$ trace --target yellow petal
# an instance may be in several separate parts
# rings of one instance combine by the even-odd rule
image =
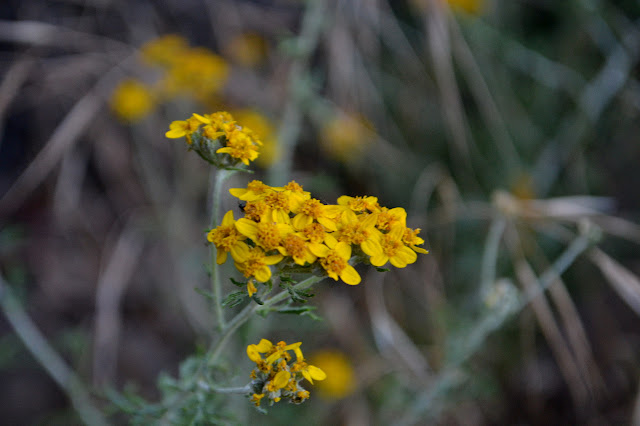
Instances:
[[[267,265],[273,265],[279,263],[283,258],[283,256],[279,254],[275,255],[266,256],[264,259],[264,263]]]
[[[258,225],[257,223],[245,218],[240,218],[235,224],[237,231],[246,236],[254,240],[257,236],[258,230]]]
[[[310,251],[316,256],[319,257],[326,257],[329,251],[329,249],[326,245],[322,244],[314,243],[310,243],[308,246]]]
[[[258,351],[262,353],[265,353],[269,351],[273,348],[273,343],[266,339],[261,339],[258,345],[254,345],[256,346]]]
[[[257,280],[264,283],[268,281],[271,277],[271,270],[266,266],[263,267],[258,269],[257,269],[254,275]]]
[[[236,262],[241,263],[245,262],[248,258],[250,251],[249,246],[245,243],[241,241],[232,246],[230,251],[233,258]]]
[[[224,215],[221,225],[225,226],[230,225],[234,223],[234,217],[233,212],[234,211],[230,210]]]
[[[374,240],[370,239],[364,241],[361,245],[361,247],[364,253],[370,256],[373,256],[378,255],[383,253],[382,247],[381,247],[380,243]]]
[[[357,271],[350,265],[347,265],[340,274],[340,279],[347,284],[352,285],[356,285],[361,282],[361,278]]]
[[[334,248],[334,249],[342,258],[346,260],[350,259],[352,250],[350,245],[344,242],[338,242]]]
[[[316,380],[325,380],[327,376],[325,372],[321,369],[320,368],[313,365],[309,365],[308,368],[309,373],[312,378]]]
[[[253,280],[249,280],[247,284],[247,289],[249,297],[253,296],[257,291],[257,288],[256,288],[254,283]]]
[[[265,351],[260,351],[258,346],[253,344],[247,346],[247,354],[250,360],[257,363],[262,361],[262,356],[261,358],[260,352],[264,352]]]
[[[383,253],[381,253],[373,256],[371,256],[370,260],[371,264],[375,266],[380,267],[387,263],[388,259],[389,260],[388,256]]]
[[[287,371],[283,370],[283,371],[278,372],[275,376],[272,382],[275,388],[278,389],[284,388],[288,383],[290,378],[290,373]]]
[[[226,261],[228,256],[226,251],[219,249],[215,249],[217,250],[216,259],[216,263],[220,265],[220,264],[224,264]]]

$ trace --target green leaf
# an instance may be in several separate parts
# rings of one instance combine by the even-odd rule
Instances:
[[[235,286],[242,287],[246,287],[247,283],[246,282],[242,282],[238,281],[231,277],[230,276],[230,280]]]
[[[226,299],[223,301],[222,306],[229,307],[233,307],[238,305],[247,297],[247,293],[243,290],[241,291],[235,292],[228,295]]]
[[[197,293],[201,295],[210,300],[214,300],[214,295],[209,291],[196,287],[195,290]]]
[[[387,272],[391,270],[387,268],[375,267],[378,272]]]

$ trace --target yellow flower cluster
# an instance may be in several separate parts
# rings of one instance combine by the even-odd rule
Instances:
[[[256,363],[256,367],[251,372],[252,381],[250,386],[252,391],[251,400],[256,406],[260,406],[262,399],[266,397],[271,404],[278,402],[283,398],[288,399],[292,402],[298,404],[309,398],[310,393],[299,384],[304,378],[313,384],[313,380],[324,380],[327,376],[320,368],[307,364],[300,348],[301,342],[288,345],[282,341],[274,345],[269,340],[263,339],[257,345],[253,344],[247,346],[247,354],[250,360]],[[292,362],[291,350],[296,354],[296,361]]]
[[[379,205],[377,198],[341,196],[335,205],[328,205],[314,198],[298,184],[293,181],[283,187],[271,187],[255,179],[244,188],[229,189],[231,194],[244,202],[244,217],[235,221],[233,211],[226,212],[221,225],[208,232],[207,239],[217,248],[217,264],[225,263],[230,252],[237,269],[249,279],[248,288],[249,296],[255,292],[254,278],[263,283],[272,277],[271,265],[278,265],[279,271],[306,269],[310,273],[316,273],[353,285],[359,284],[362,279],[351,263],[365,262],[380,268],[389,262],[396,267],[402,268],[417,261],[417,253],[428,253],[423,248],[417,247],[425,242],[418,235],[419,229],[406,228],[406,211],[402,208],[389,209]]]
[[[229,72],[229,64],[222,58],[204,47],[190,47],[186,39],[177,35],[167,35],[151,41],[141,47],[140,52],[141,59],[148,65],[160,70],[160,76],[154,84],[132,79],[125,80],[114,91],[111,101],[111,107],[115,114],[123,120],[133,122],[141,119],[153,110],[157,102],[167,101],[180,96],[185,96],[205,104],[213,103],[217,100],[217,96],[227,81]]]
[[[194,114],[186,120],[174,121],[170,125],[170,130],[165,133],[165,137],[174,139],[185,137],[189,147],[210,163],[221,168],[233,168],[241,163],[248,165],[259,156],[259,149],[263,144],[250,128],[238,124],[228,112],[221,111],[215,113],[202,115]]]

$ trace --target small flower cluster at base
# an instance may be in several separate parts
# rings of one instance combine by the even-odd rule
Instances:
[[[185,137],[189,148],[197,153],[201,158],[217,167],[225,169],[234,169],[242,163],[247,166],[259,156],[259,149],[262,145],[261,141],[249,127],[239,125],[228,112],[221,111],[211,114],[200,115],[194,113],[188,120],[174,121],[170,124],[170,130],[166,132],[165,137],[173,139]]]
[[[253,280],[266,283],[272,276],[271,266],[275,264],[278,272],[296,271],[328,276],[351,285],[360,284],[361,278],[352,265],[361,262],[380,267],[388,263],[401,269],[417,261],[417,253],[428,253],[419,246],[425,242],[418,235],[420,230],[406,227],[406,211],[402,208],[389,209],[379,205],[376,197],[357,197],[341,196],[336,205],[328,205],[314,198],[298,184],[293,181],[283,187],[271,187],[255,179],[244,188],[230,188],[230,193],[244,203],[244,217],[236,221],[232,210],[226,213],[221,225],[209,231],[207,239],[217,247],[217,264],[223,264],[231,253],[236,268],[248,278],[248,291],[251,296],[256,290]]]
[[[252,381],[250,385],[252,393],[250,397],[251,400],[258,408],[265,397],[271,405],[284,399],[293,403],[300,404],[309,398],[310,393],[299,384],[304,378],[312,384],[314,380],[324,380],[327,376],[320,368],[307,364],[300,348],[301,342],[288,345],[282,341],[275,344],[266,339],[262,339],[257,345],[253,344],[247,346],[247,354],[250,360],[256,363],[256,367],[251,372]],[[296,358],[294,362],[290,351],[294,351]]]

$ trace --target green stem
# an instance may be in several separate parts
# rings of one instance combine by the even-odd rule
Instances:
[[[215,245],[211,245],[211,286],[213,297],[214,310],[219,330],[225,329],[225,322],[222,304],[221,286],[219,268],[217,262],[216,249]],[[211,230],[220,224],[219,213],[222,188],[225,180],[237,171],[230,170],[218,170],[213,173],[212,179],[213,183],[212,196],[211,205],[212,205],[210,226]]]
[[[0,306],[17,335],[31,353],[53,379],[67,395],[82,421],[88,425],[104,425],[108,424],[102,413],[94,406],[87,390],[79,379],[56,351],[50,345],[34,323],[22,308],[0,275]]]
[[[205,365],[210,365],[217,359],[225,345],[228,338],[256,312],[267,308],[288,298],[290,294],[286,290],[279,293],[268,300],[264,301],[263,305],[253,304],[248,305],[230,321],[228,325],[224,330],[222,335],[218,341],[209,352]],[[292,287],[296,290],[305,290],[326,277],[311,276]]]

